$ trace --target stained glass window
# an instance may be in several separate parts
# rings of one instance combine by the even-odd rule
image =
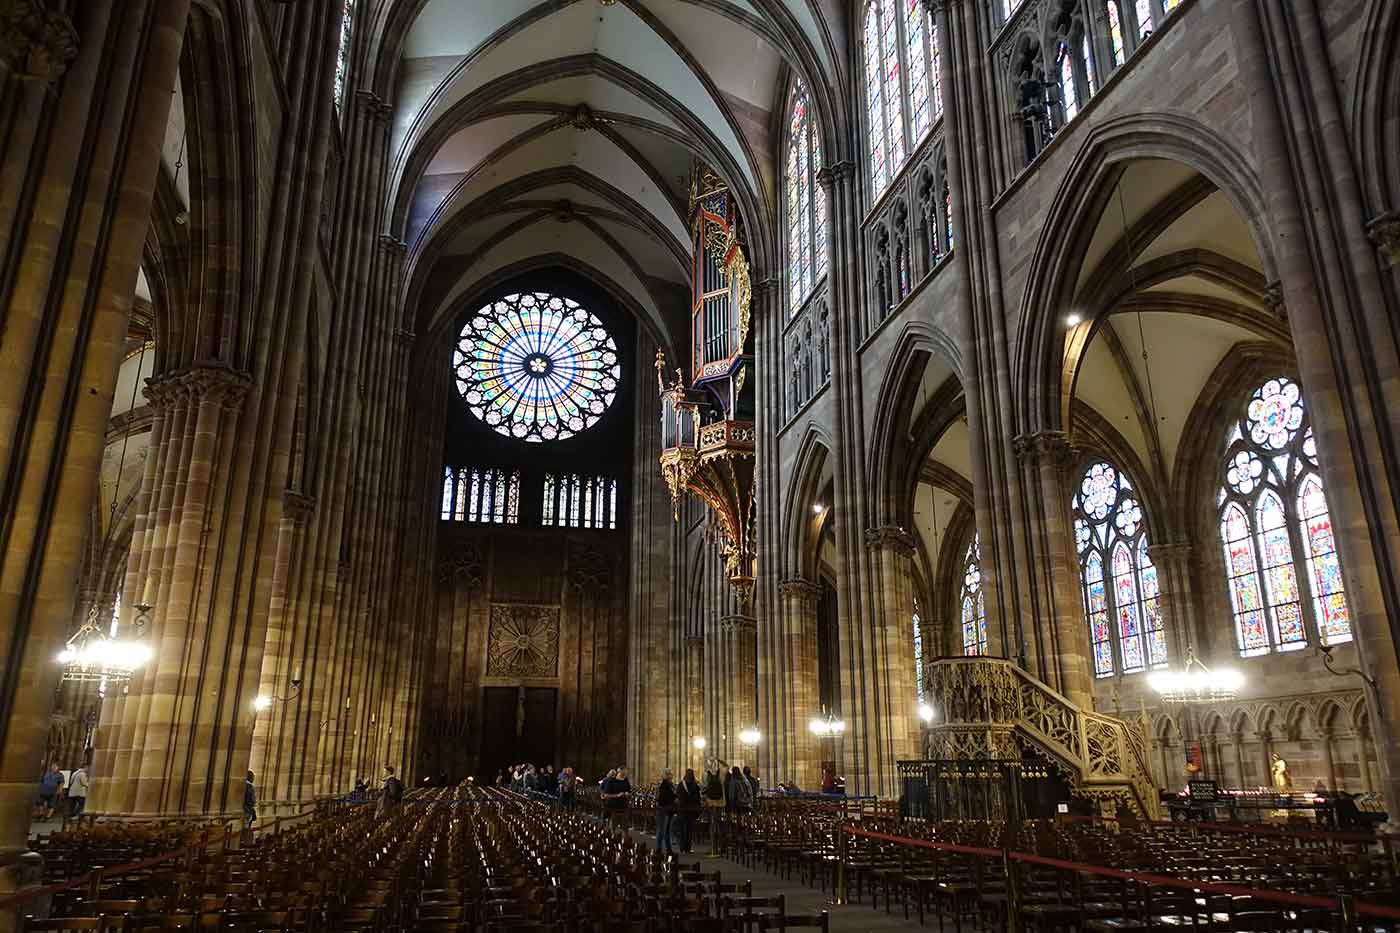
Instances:
[[[914,612],[912,616],[912,626],[914,661],[914,669],[917,699],[921,705],[924,701],[924,691],[923,662],[924,658],[922,634],[922,622],[916,601]]]
[[[863,47],[869,159],[874,198],[878,198],[902,167],[908,155],[927,137],[943,107],[937,38],[933,20],[920,0],[867,0],[863,29]]]
[[[354,13],[354,0],[342,0],[342,18],[336,60],[333,95],[337,115],[342,109],[348,69],[351,37]]]
[[[445,520],[499,524],[514,524],[519,522],[519,499],[521,476],[519,471],[507,471],[494,468],[483,469],[445,467],[441,516]]]
[[[985,596],[981,586],[980,557],[980,541],[975,533],[965,554],[962,585],[960,595],[960,619],[963,653],[969,656],[987,655],[988,650],[988,638],[985,605]]]
[[[1151,8],[1151,0],[1136,0],[1135,10],[1138,23],[1139,37],[1144,39],[1153,31],[1153,18]]]
[[[927,33],[925,27],[928,16],[921,0],[905,0],[905,41],[908,66],[909,98],[913,137],[916,141],[921,140],[932,127],[933,123],[930,101],[930,86],[927,51],[925,45]]]
[[[885,143],[884,99],[882,87],[879,50],[880,46],[879,11],[877,4],[873,0],[867,6],[864,27],[863,46],[864,50],[870,168],[875,197],[879,196],[888,182]]]
[[[1107,0],[1107,13],[1113,62],[1115,66],[1123,64],[1125,58],[1125,50],[1119,6],[1120,0]]]
[[[1232,432],[1222,464],[1223,484],[1219,492],[1220,532],[1239,651],[1243,657],[1303,649],[1313,637],[1328,645],[1351,640],[1350,621],[1326,498],[1316,459],[1316,444],[1299,385],[1284,376],[1266,381],[1253,392]]]
[[[546,474],[544,484],[544,499],[542,509],[542,524],[546,526],[609,530],[617,529],[618,513],[618,484],[615,479],[593,476]]]
[[[1066,124],[1078,113],[1078,98],[1075,80],[1073,56],[1068,45],[1061,43],[1058,59],[1058,70],[1063,120]]]
[[[816,175],[821,166],[821,152],[816,121],[812,119],[810,100],[804,86],[798,81],[794,90],[789,131],[787,169],[787,224],[790,313],[796,314],[826,272],[826,241],[824,194],[817,188]]]
[[[539,292],[508,295],[480,308],[462,328],[454,358],[456,383],[472,414],[499,433],[532,443],[567,438],[595,424],[615,399],[621,375],[617,345],[597,317],[571,299]]]
[[[1080,564],[1085,615],[1089,630],[1096,677],[1110,676],[1116,672],[1133,673],[1165,666],[1168,658],[1157,570],[1149,555],[1143,509],[1128,478],[1106,461],[1091,464],[1081,476],[1079,487],[1072,500],[1076,548]]]

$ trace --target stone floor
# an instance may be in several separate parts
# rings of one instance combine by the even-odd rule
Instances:
[[[788,879],[723,858],[709,858],[709,845],[697,844],[693,855],[683,857],[684,862],[699,861],[704,872],[721,871],[725,882],[753,881],[753,896],[768,897],[784,894],[786,898],[786,912],[796,914],[810,914],[825,910],[830,914],[830,930],[851,933],[870,931],[933,931],[938,929],[937,918],[928,917],[928,926],[921,928],[915,916],[905,921],[900,904],[893,905],[889,914],[884,913],[883,900],[879,909],[873,909],[867,897],[863,903],[838,906],[831,903],[831,893],[806,887],[797,879]],[[655,835],[634,833],[633,839],[654,846]]]

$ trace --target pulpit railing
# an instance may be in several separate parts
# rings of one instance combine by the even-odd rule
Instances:
[[[1028,749],[1057,764],[1072,787],[1072,795],[1103,806],[1126,805],[1143,816],[1156,819],[1159,811],[1157,794],[1148,769],[1145,739],[1137,728],[1120,719],[1084,710],[1008,660],[972,657],[942,659],[927,668],[925,694],[939,718],[928,730],[927,758],[938,760],[1017,760]]]

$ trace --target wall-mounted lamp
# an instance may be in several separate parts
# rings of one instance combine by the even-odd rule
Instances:
[[[699,751],[703,751],[707,745],[707,739],[703,736],[696,736],[692,738],[692,746]]]
[[[252,703],[253,709],[257,712],[263,712],[271,708],[274,703],[281,702],[286,702],[298,696],[301,688],[301,681],[299,676],[294,676],[290,682],[290,690],[287,696],[261,695],[255,698]]]
[[[753,747],[758,745],[761,740],[761,732],[755,727],[749,727],[742,730],[739,735],[739,739],[741,744],[748,747]]]

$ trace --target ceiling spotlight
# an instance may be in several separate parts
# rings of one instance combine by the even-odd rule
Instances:
[[[1081,315],[1077,313],[1068,314],[1065,319],[1066,326],[1074,327],[1079,325],[1083,319]]]

